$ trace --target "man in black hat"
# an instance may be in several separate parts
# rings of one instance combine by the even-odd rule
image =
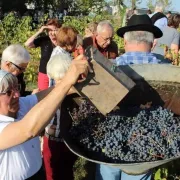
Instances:
[[[144,14],[146,15],[133,15],[128,22],[127,26],[118,29],[117,33],[120,37],[124,38],[124,43],[125,51],[126,53],[115,59],[115,62],[117,66],[122,65],[132,64],[136,64],[159,63],[159,60],[151,53],[151,49],[153,44],[154,38],[160,38],[162,35],[162,31],[157,27],[153,25],[151,20],[148,15]],[[134,175],[129,175],[123,172],[118,168],[111,167],[104,165],[97,164],[96,173],[96,180],[146,180],[150,180],[151,178],[151,172],[149,172],[145,174],[133,176]]]
[[[160,38],[162,35],[162,31],[157,27],[153,25],[151,20],[148,15],[144,14],[146,15],[133,15],[129,21],[127,26],[118,29],[117,33],[120,37],[124,38],[124,44],[125,52],[127,52],[119,57],[117,57],[115,61],[118,66],[120,65],[135,64],[159,63],[160,61],[151,53],[151,49],[155,38]]]

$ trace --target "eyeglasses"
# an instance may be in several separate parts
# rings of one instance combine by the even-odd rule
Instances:
[[[113,37],[105,38],[101,36],[100,37],[106,42],[114,40],[113,39]]]
[[[23,72],[27,69],[22,67],[21,67],[17,65],[12,62],[9,63],[13,64],[17,69],[20,69],[18,70]]]

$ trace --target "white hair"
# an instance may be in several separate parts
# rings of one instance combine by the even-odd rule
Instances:
[[[164,8],[164,4],[160,2],[157,2],[155,8],[155,12],[160,12],[158,11],[162,12]]]
[[[110,22],[108,20],[104,20],[104,21],[99,22],[97,28],[97,34],[98,34],[104,31],[104,29],[111,29],[114,34],[114,29]]]
[[[146,31],[129,31],[131,32],[126,32],[124,35],[124,39],[128,41],[129,42],[141,43],[152,44],[154,40],[154,36],[153,33]]]
[[[24,63],[28,63],[30,60],[30,56],[28,51],[23,47],[19,44],[13,44],[9,46],[3,51],[2,56],[2,62],[9,61],[17,65]]]
[[[62,54],[58,55],[52,56],[47,65],[47,73],[49,77],[55,80],[59,80],[60,79],[64,76],[70,65],[72,61],[71,57],[67,54]]]

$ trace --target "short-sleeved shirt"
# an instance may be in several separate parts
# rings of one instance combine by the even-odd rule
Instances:
[[[157,27],[163,32],[164,26],[165,28],[168,24],[168,21],[166,17],[163,17],[155,21],[154,25]],[[158,12],[156,12],[152,14],[149,14],[149,16],[150,18]]]
[[[43,36],[41,37],[40,37],[34,40],[34,43],[35,47],[40,47],[41,49],[41,57],[40,61],[39,72],[46,74],[47,74],[46,69],[47,64],[51,56],[51,54],[53,50],[54,46],[51,41],[49,37],[47,36]]]
[[[168,23],[167,18],[164,17],[160,19],[155,22],[154,25],[160,29],[162,32],[163,30],[163,28],[167,26]]]
[[[37,172],[38,172],[42,165],[39,137],[36,137],[23,143],[7,149],[5,150],[0,150],[0,179],[5,180],[23,180],[28,178],[32,176]],[[34,94],[29,96],[20,98],[19,103],[20,104],[20,108],[17,115],[17,119],[12,118],[7,116],[0,115],[0,134],[2,131],[8,124],[21,120],[37,102],[37,98]]]
[[[66,54],[69,55],[70,58],[72,59],[72,58],[71,54],[59,46],[58,46],[54,48],[51,54],[51,58],[56,55]]]
[[[171,44],[175,44],[179,46],[180,35],[178,31],[174,28],[168,27],[168,26],[164,28],[163,32],[163,36],[157,40],[157,43],[155,47],[152,52],[156,54],[160,54],[160,55],[164,56],[164,49],[163,45],[165,45],[169,47],[170,49],[171,45]]]

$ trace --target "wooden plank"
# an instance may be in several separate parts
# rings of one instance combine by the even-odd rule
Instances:
[[[105,115],[106,114],[113,110],[113,109],[126,95],[129,91],[128,89],[117,80],[94,60],[91,61],[94,72],[93,74],[89,74],[86,81],[75,85],[76,88],[81,95],[87,97],[97,108],[101,113]]]

